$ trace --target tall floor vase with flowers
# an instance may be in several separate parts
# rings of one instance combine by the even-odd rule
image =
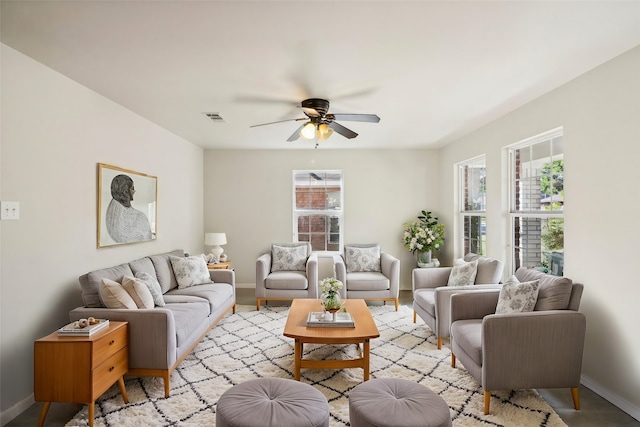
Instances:
[[[441,248],[444,242],[444,224],[438,223],[438,218],[432,216],[432,212],[423,210],[416,220],[412,221],[408,221],[403,224],[404,229],[403,238],[405,247],[411,252],[416,254],[418,267],[427,267],[432,265],[432,253]]]

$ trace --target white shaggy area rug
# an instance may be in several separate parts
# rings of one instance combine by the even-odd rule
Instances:
[[[236,314],[226,316],[197,346],[171,375],[171,397],[164,398],[162,379],[155,378],[124,378],[130,403],[125,405],[116,384],[96,402],[94,426],[214,426],[216,406],[219,397],[232,386],[248,380],[265,377],[293,378],[293,340],[282,335],[289,307],[263,307],[259,313],[254,306],[238,306]],[[454,426],[566,426],[560,418],[535,390],[503,391],[492,394],[490,415],[483,415],[483,390],[458,362],[456,369],[450,366],[450,349],[437,350],[435,337],[429,328],[419,320],[413,324],[411,308],[402,305],[397,313],[392,306],[371,306],[370,309],[380,332],[380,337],[371,341],[371,378],[402,378],[422,384],[440,395],[449,406]],[[324,394],[330,403],[330,426],[349,426],[348,399],[350,390],[362,383],[363,373],[361,369],[327,370],[302,369],[300,380],[313,386]],[[309,345],[304,346],[305,358],[342,358],[356,355],[356,345]],[[66,426],[88,426],[86,405]]]

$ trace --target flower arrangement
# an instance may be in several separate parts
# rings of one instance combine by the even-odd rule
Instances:
[[[339,297],[337,291],[343,288],[343,283],[335,278],[331,277],[322,280],[319,285],[322,294],[323,305],[326,310],[336,310],[340,309],[342,305]]]
[[[418,251],[422,252],[433,251],[440,249],[444,242],[444,224],[438,223],[438,217],[432,217],[432,213],[423,210],[419,216],[417,221],[408,221],[403,224],[404,230],[403,239],[405,247],[412,253]]]

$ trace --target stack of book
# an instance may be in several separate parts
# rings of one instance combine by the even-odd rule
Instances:
[[[324,312],[310,312],[307,320],[306,327],[355,327],[354,320],[350,313],[346,312],[339,312],[333,313],[332,317],[326,318]]]
[[[109,326],[109,319],[97,319],[97,323],[80,328],[77,324],[77,322],[73,322],[59,329],[58,332],[59,335],[72,336],[89,336]]]

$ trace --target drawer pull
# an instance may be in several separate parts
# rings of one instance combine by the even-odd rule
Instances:
[[[116,368],[113,366],[109,368],[109,370],[110,372],[114,370]]]
[[[115,344],[115,340],[111,340],[109,344],[110,345],[111,345]]]

